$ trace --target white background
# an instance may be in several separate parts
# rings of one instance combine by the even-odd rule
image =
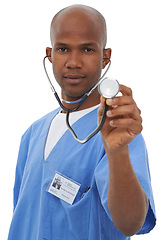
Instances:
[[[0,12],[0,100],[1,112],[0,137],[1,160],[0,175],[0,239],[5,240],[7,237],[12,215],[13,188],[14,184],[15,169],[20,140],[22,133],[35,121],[58,106],[50,89],[43,69],[42,60],[45,55],[45,47],[50,46],[49,29],[51,20],[55,13],[62,8],[75,3],[80,3],[89,5],[99,10],[105,17],[107,21],[108,33],[108,42],[107,47],[112,47],[112,64],[108,76],[118,78],[119,82],[131,87],[133,90],[135,99],[142,112],[144,130],[143,134],[146,141],[149,154],[149,158],[153,189],[157,214],[157,226],[150,234],[143,236],[136,236],[131,239],[150,240],[159,240],[161,233],[161,202],[160,185],[161,181],[160,164],[160,138],[161,132],[160,128],[161,120],[160,107],[160,102],[161,58],[161,35],[160,31],[161,27],[160,0],[112,0],[100,1],[88,0],[78,1],[30,0],[26,1],[14,0],[1,1]]]

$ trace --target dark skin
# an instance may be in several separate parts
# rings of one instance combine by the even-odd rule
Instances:
[[[101,103],[98,113],[98,122],[100,122],[103,112],[105,101],[110,106],[104,126],[101,130],[101,134],[106,153],[108,158],[109,172],[109,186],[107,200],[108,205],[114,225],[126,236],[131,236],[135,234],[141,229],[146,217],[148,209],[148,199],[137,178],[130,161],[128,149],[128,144],[142,131],[142,120],[140,114],[141,113],[132,96],[132,90],[121,84],[120,91],[123,96],[116,97],[111,100],[100,97],[97,89],[88,97],[79,110],[91,107]],[[53,66],[54,75],[62,90],[62,98],[69,101],[74,101],[80,98],[96,84],[101,74],[101,70],[108,64],[107,58],[111,58],[111,49],[105,49],[104,34],[103,24],[96,14],[86,7],[82,6],[73,6],[61,12],[51,25],[51,34],[52,48],[47,48],[46,51],[48,57]],[[64,107],[73,108],[75,104],[70,105],[66,103]],[[94,28],[93,20],[96,24]]]
[[[111,54],[111,49],[104,49],[104,42],[102,36],[102,23],[98,20],[94,14],[89,16],[89,12],[78,12],[74,13],[72,18],[69,10],[64,15],[64,13],[57,17],[53,24],[51,29],[52,41],[52,48],[47,48],[46,50],[47,56],[52,56],[52,60],[48,59],[53,63],[53,71],[56,79],[60,86],[62,90],[62,98],[65,100],[72,101],[76,100],[80,98],[87,92],[97,83],[99,78],[101,74],[102,68],[104,68],[108,62],[107,58],[110,58]],[[88,98],[79,110],[94,106],[100,102],[100,96],[97,90]],[[74,105],[64,104],[68,108],[74,107]],[[94,29],[93,25],[93,21],[98,21]]]

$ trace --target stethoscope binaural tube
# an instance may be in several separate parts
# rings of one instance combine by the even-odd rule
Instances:
[[[68,111],[73,112],[79,109],[82,104],[83,104],[87,97],[89,97],[91,94],[98,86],[106,74],[109,69],[111,64],[111,60],[109,58],[105,58],[109,60],[109,62],[106,69],[104,73],[99,79],[98,83],[87,93],[80,99],[78,101],[77,100],[78,104],[76,107],[69,109],[64,106],[61,101],[51,81],[47,71],[46,69],[46,65],[45,62],[46,58],[50,58],[50,56],[45,56],[43,60],[43,64],[46,75],[52,90],[60,106],[63,110],[67,112]],[[72,104],[74,103],[76,102],[74,102],[67,102]],[[67,101],[61,100],[65,102]]]
[[[106,70],[102,76],[100,78],[97,84],[87,93],[79,100],[76,102],[78,102],[77,106],[71,109],[66,108],[62,103],[50,79],[46,69],[45,61],[48,56],[45,56],[43,60],[43,64],[45,72],[52,90],[60,106],[66,113],[66,123],[68,128],[72,134],[75,140],[80,143],[85,143],[91,139],[92,137],[100,131],[105,121],[106,117],[106,113],[108,109],[108,107],[105,102],[105,105],[103,115],[100,123],[98,127],[89,135],[83,140],[79,139],[76,134],[72,128],[69,123],[69,114],[72,112],[77,111],[91,93],[98,87],[99,94],[106,98],[112,98],[115,96],[116,96],[120,89],[120,86],[117,80],[106,78],[104,78],[105,75],[109,69],[109,68],[111,64],[111,60],[109,58],[109,63]],[[73,102],[67,102],[70,103],[75,103]]]

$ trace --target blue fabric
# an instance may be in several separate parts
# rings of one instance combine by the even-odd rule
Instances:
[[[108,180],[108,163],[100,133],[96,135],[85,144],[81,144],[75,141],[68,130],[66,131],[49,155],[46,161],[44,159],[44,152],[46,140],[50,125],[52,120],[59,110],[57,109],[36,122],[26,131],[22,137],[16,171],[14,194],[14,211],[9,233],[8,240],[103,240],[130,240],[114,227],[107,204]],[[149,201],[149,209],[147,217],[143,227],[139,233],[147,233],[155,226],[155,210],[151,186],[147,152],[142,135],[140,133],[129,145],[129,152],[131,161],[138,178],[148,197]],[[46,191],[53,178],[55,170],[81,184],[79,191],[72,206]],[[96,128],[97,122],[97,110],[94,110],[77,121],[73,126],[78,136],[83,139]],[[81,200],[81,196],[84,192],[88,185],[91,187]]]

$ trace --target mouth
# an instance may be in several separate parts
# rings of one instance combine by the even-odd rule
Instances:
[[[77,74],[65,74],[63,77],[65,78],[67,83],[70,84],[75,85],[81,83],[83,80],[84,79],[87,77],[85,75]]]

